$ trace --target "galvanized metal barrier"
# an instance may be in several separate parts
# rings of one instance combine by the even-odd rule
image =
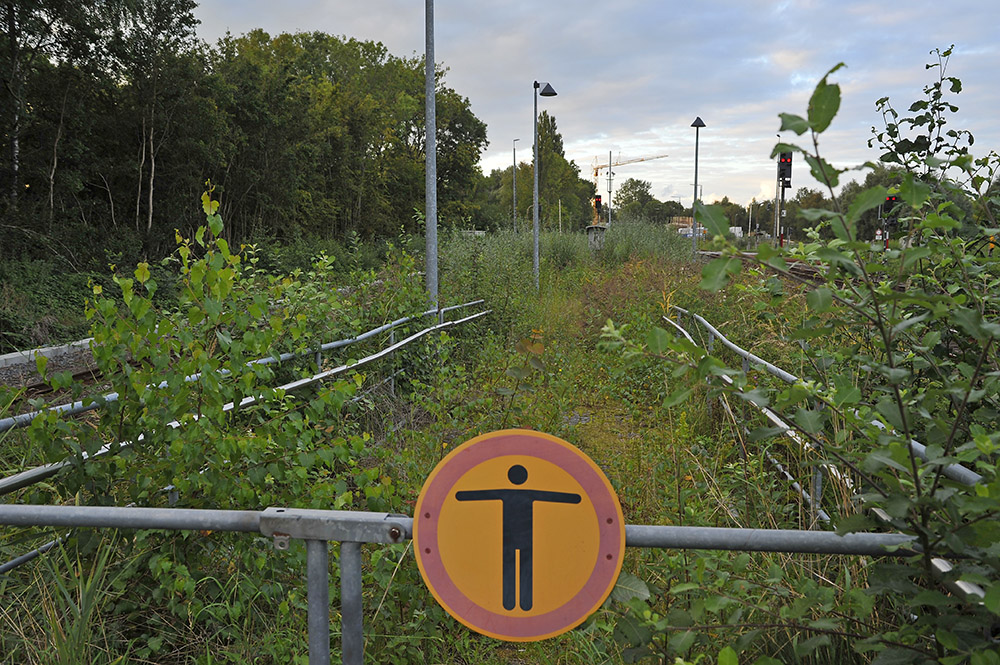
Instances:
[[[303,352],[290,352],[249,361],[246,366],[257,365],[265,365],[286,362],[293,359],[312,356],[320,369],[323,353],[364,341],[386,331],[392,331],[399,326],[417,319],[433,315],[437,316],[440,324],[444,322],[444,313],[476,305],[483,304],[484,299],[439,309],[430,309],[417,316],[404,317],[351,338],[329,342]],[[36,416],[43,413],[53,412],[63,415],[76,415],[100,408],[106,404],[116,402],[119,398],[118,393],[109,393],[96,397],[90,397],[70,403],[55,406],[0,419],[0,432],[29,425]],[[189,383],[198,380],[202,374],[197,373],[185,377],[184,381]],[[165,381],[151,387],[162,389],[168,387]],[[225,376],[229,374],[229,370],[222,370],[219,375]]]
[[[310,665],[330,665],[329,542],[340,542],[342,662],[346,665],[363,665],[362,543],[398,544],[412,537],[412,518],[400,515],[354,511],[335,511],[271,507],[261,511],[211,510],[166,508],[0,505],[0,524],[13,526],[84,527],[131,529],[199,530],[259,533],[273,539],[276,550],[287,551],[291,539],[305,540],[307,555],[307,587],[309,658]],[[852,533],[841,536],[831,532],[643,525],[626,525],[626,547],[630,547],[885,556],[910,556],[914,538],[903,534]]]
[[[808,492],[769,454],[767,459],[811,507],[817,517],[826,523],[832,525],[832,519],[821,509],[819,501],[822,471],[839,480],[857,497],[851,479],[832,464],[822,463],[813,478],[813,493]],[[675,306],[675,310],[689,316],[709,332],[708,347],[710,352],[715,338],[743,359],[743,371],[748,373],[751,362],[762,367],[769,373],[789,383],[797,383],[799,378],[739,347],[730,341],[701,316]],[[953,568],[951,562],[936,556],[931,561],[931,567],[938,577],[946,580],[944,584],[957,595],[972,602],[980,602],[985,596],[985,592],[979,585],[961,580],[947,580],[947,575]],[[943,474],[950,479],[972,487],[983,479],[981,475],[958,464],[951,464],[942,469]],[[765,407],[756,407],[768,420],[801,446],[807,447],[811,445],[801,439],[792,427],[786,423],[773,411]],[[926,461],[926,447],[912,439],[910,445],[915,454]],[[871,508],[874,515],[884,524],[892,522],[889,516],[882,508]],[[690,334],[679,324],[664,316],[664,320],[676,328],[691,342],[695,343]],[[723,375],[722,380],[732,386],[733,382],[730,377]],[[884,425],[876,420],[871,423],[880,429],[885,429]]]
[[[799,382],[800,378],[772,364],[741,348],[729,340],[703,317],[674,305],[672,309],[689,316],[709,333],[709,337],[707,346],[711,352],[712,342],[717,338],[725,346],[743,359],[743,368],[744,372],[748,371],[751,363],[762,368],[767,372],[787,383],[793,384]],[[942,473],[947,477],[955,481],[972,487],[983,479],[981,475],[958,464],[952,464],[942,468]],[[914,453],[922,460],[927,461],[926,446],[915,440],[911,440],[909,444]],[[872,421],[873,425],[882,429],[886,427],[878,421]]]
[[[276,387],[278,389],[291,392],[311,386],[350,370],[354,370],[386,357],[410,343],[432,332],[456,326],[476,319],[488,314],[492,310],[486,310],[460,319],[442,322],[419,331],[375,353],[350,364],[346,364]],[[4,478],[0,478],[0,496],[31,485],[54,475],[64,468],[73,464],[71,459],[38,466]],[[238,403],[230,402],[221,407],[225,413],[250,406],[259,401],[259,396],[247,396]],[[104,455],[114,449],[134,445],[132,441],[123,441],[114,446],[107,444],[97,451],[94,456]],[[179,420],[173,420],[163,426],[174,428],[182,426]],[[90,457],[83,452],[84,460]],[[144,438],[140,435],[136,440],[140,441]]]

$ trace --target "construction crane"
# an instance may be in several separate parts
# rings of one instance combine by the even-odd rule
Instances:
[[[601,164],[597,164],[597,157],[594,161],[593,172],[593,179],[595,188],[595,192],[597,191],[599,174],[601,170],[624,165],[664,158],[668,156],[667,154],[658,155],[622,160],[620,159],[614,162]],[[593,206],[594,214],[594,224],[599,224],[599,211],[595,201],[595,205]],[[609,187],[609,198],[610,196],[610,185]]]

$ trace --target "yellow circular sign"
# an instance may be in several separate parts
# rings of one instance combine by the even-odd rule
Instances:
[[[621,570],[625,544],[624,520],[618,498],[606,477],[590,458],[570,444],[554,436],[527,430],[505,430],[479,436],[454,449],[429,475],[418,498],[414,520],[414,541],[420,573],[434,596],[451,615],[470,628],[491,637],[514,641],[534,641],[558,635],[580,624],[606,600]]]

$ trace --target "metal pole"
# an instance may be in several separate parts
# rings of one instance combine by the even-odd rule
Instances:
[[[692,251],[694,256],[697,252],[697,231],[698,227],[696,217],[696,207],[698,196],[698,164],[699,138],[700,128],[696,126],[696,137],[695,160],[693,199],[694,201],[692,208]]]
[[[539,290],[539,185],[539,155],[537,121],[537,102],[539,83],[534,80],[533,140],[534,144],[533,167],[533,275],[537,293]]]
[[[329,633],[330,613],[328,571],[328,543],[324,540],[306,540],[307,554],[308,631],[309,651],[309,665],[330,665],[330,637]]]
[[[513,169],[512,173],[513,181],[512,179],[513,201],[513,215],[512,219],[513,225],[513,230],[517,232],[517,219],[516,212],[517,208],[516,199],[516,173],[517,169],[516,150],[516,143],[520,138],[515,138],[512,143],[513,147]]]
[[[390,369],[389,388],[391,397],[395,397],[395,372],[397,364],[396,358],[396,354],[393,354]],[[395,345],[395,331],[394,329],[389,332],[389,342],[390,346]]]
[[[364,639],[363,630],[361,557],[361,543],[345,541],[341,543],[340,554],[342,632],[342,665],[362,665]]]
[[[784,247],[784,232],[786,229],[783,218],[784,216],[785,188],[783,182],[780,185],[780,195],[779,224],[780,239],[779,244]]]
[[[626,547],[655,547],[675,549],[707,549],[718,550],[788,552],[828,554],[849,554],[879,556],[909,556],[914,552],[904,547],[915,544],[915,537],[902,534],[862,533],[851,533],[840,536],[834,532],[706,527],[691,527],[636,525],[626,525]]]
[[[779,239],[779,230],[780,226],[779,218],[778,191],[780,187],[780,171],[776,173],[776,185],[774,205],[774,230],[773,239],[777,242]],[[780,133],[777,137],[780,143]]]
[[[608,175],[608,199],[607,203],[608,221],[608,228],[611,228],[612,218],[612,180],[613,176],[612,169],[612,152],[609,150]]]
[[[437,214],[436,133],[436,79],[434,55],[434,0],[425,0],[425,107],[426,111],[425,130],[426,138],[425,175],[426,277],[427,289],[431,304],[437,304],[438,298]]]

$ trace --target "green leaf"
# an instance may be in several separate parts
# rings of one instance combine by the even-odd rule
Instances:
[[[671,339],[671,337],[667,331],[659,327],[655,327],[647,333],[646,341],[647,347],[651,353],[657,354],[661,354],[668,350]]]
[[[673,392],[665,398],[662,404],[662,408],[670,408],[684,402],[689,398],[693,391],[691,388],[684,387]]]
[[[876,658],[872,661],[872,665],[907,665],[911,663],[922,662],[923,659],[920,653],[909,649],[890,647],[879,652]]]
[[[719,653],[717,660],[717,665],[738,665],[739,661],[737,654],[730,646],[725,646]]]
[[[628,615],[618,619],[615,629],[615,637],[620,642],[635,647],[643,646],[649,643],[652,638],[652,632],[649,627],[642,623],[635,617]]]
[[[839,407],[850,404],[856,404],[860,402],[862,395],[861,390],[853,383],[849,377],[838,377],[834,379],[835,391],[833,401],[835,406]]]
[[[809,122],[803,118],[794,114],[780,113],[781,125],[779,131],[784,131],[789,130],[794,132],[800,136],[810,129]]]
[[[805,409],[800,407],[794,415],[794,419],[797,425],[804,431],[810,433],[822,432],[826,417],[822,411],[809,409]]]
[[[700,585],[696,583],[690,582],[684,582],[676,585],[669,590],[669,595],[675,595],[687,591],[699,589]]]
[[[701,288],[712,291],[716,291],[720,289],[728,283],[730,275],[738,273],[741,266],[741,260],[731,257],[719,257],[705,265],[702,271],[702,280],[700,284]]]
[[[903,262],[903,267],[907,268],[914,264],[918,260],[931,256],[932,252],[928,247],[922,246],[916,246],[904,250],[902,254]]]
[[[766,392],[760,388],[756,388],[749,391],[744,391],[736,394],[741,398],[759,407],[766,407],[769,403],[769,398]]]
[[[35,365],[37,373],[44,379],[45,377],[45,372],[48,362],[48,357],[40,353],[35,353]]]
[[[867,531],[874,526],[874,522],[864,514],[854,514],[841,519],[837,522],[837,534],[842,535],[850,533]]]
[[[721,205],[713,205],[705,206],[699,201],[695,207],[695,212],[696,220],[702,225],[714,236],[725,236],[729,231],[729,222],[724,213]]]
[[[204,191],[201,198],[204,212],[208,216],[215,214],[221,202],[212,200],[209,191]]]
[[[839,110],[841,98],[839,85],[827,83],[828,73],[818,84],[813,93],[808,106],[808,120],[814,132],[821,133],[826,130]],[[831,73],[843,65],[839,65],[830,72]]]
[[[223,229],[223,222],[221,216],[214,214],[208,218],[209,227],[212,233],[216,237],[220,235]]]
[[[987,591],[984,598],[984,605],[989,611],[997,615],[1000,615],[1000,582],[994,582],[992,586]]]
[[[794,651],[797,656],[802,657],[810,654],[821,646],[826,646],[830,644],[830,637],[827,635],[818,635],[805,640],[794,645]]]
[[[833,293],[829,288],[821,287],[807,293],[806,297],[807,305],[816,312],[824,312],[829,310],[833,300]]]
[[[856,222],[860,219],[864,212],[876,208],[885,202],[886,190],[883,186],[876,186],[865,190],[858,194],[852,202],[848,210],[848,222],[853,227]]]
[[[915,179],[912,173],[908,172],[905,175],[899,191],[902,201],[912,208],[919,208],[930,198],[930,187],[926,184]]]
[[[628,573],[621,573],[614,588],[611,593],[612,598],[617,602],[626,603],[635,598],[642,600],[647,600],[651,595],[648,587],[644,581],[633,575]]]

